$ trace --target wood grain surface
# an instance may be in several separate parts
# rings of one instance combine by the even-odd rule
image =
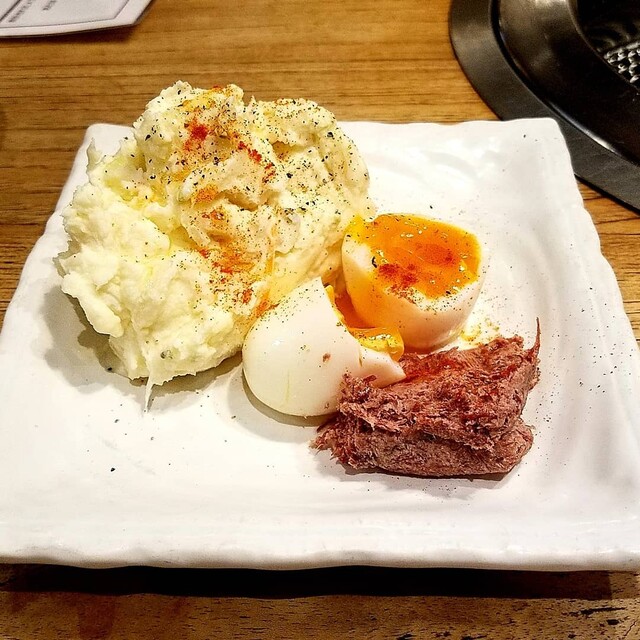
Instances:
[[[0,321],[16,286],[24,261],[54,208],[87,125],[96,122],[130,124],[159,91],[179,78],[203,87],[234,82],[259,99],[306,96],[333,110],[339,119],[365,119],[391,122],[428,121],[445,123],[496,118],[467,82],[452,53],[448,35],[448,0],[278,0],[209,1],[205,0],[154,0],[143,20],[133,28],[66,36],[0,41]],[[164,570],[145,568],[94,570],[33,565],[0,565],[0,639],[241,638],[362,638],[479,640],[585,638],[640,639],[640,574],[595,572],[551,574],[505,571],[375,569],[362,567],[278,572],[235,570]],[[603,251],[616,273],[636,338],[640,339],[640,216],[581,184],[581,192],[600,235]]]

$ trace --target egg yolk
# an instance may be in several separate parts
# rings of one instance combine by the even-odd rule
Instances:
[[[386,352],[395,362],[399,361],[404,352],[404,342],[398,330],[390,327],[366,327],[365,323],[358,317],[346,292],[337,298],[333,286],[327,285],[325,290],[339,319],[353,337],[364,347],[380,352]]]
[[[372,264],[375,268],[374,275],[397,295],[411,298],[411,290],[417,290],[429,298],[437,298],[453,294],[478,279],[481,253],[480,246],[474,235],[450,224],[413,215],[383,214],[367,222],[361,218],[354,220],[346,232],[356,242],[367,246],[372,254]]]

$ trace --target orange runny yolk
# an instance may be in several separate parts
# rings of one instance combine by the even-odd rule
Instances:
[[[376,351],[388,353],[393,360],[398,361],[404,353],[404,344],[401,336],[397,329],[384,327],[366,328],[360,327],[361,322],[353,310],[348,299],[346,293],[337,300],[333,287],[329,285],[324,288],[339,319],[351,334],[362,346]]]
[[[417,290],[432,299],[455,294],[466,285],[478,280],[481,251],[479,243],[474,235],[453,225],[415,215],[403,214],[382,214],[369,221],[358,218],[351,223],[346,232],[356,243],[366,245],[371,252],[374,277],[397,295],[410,297],[411,290]]]

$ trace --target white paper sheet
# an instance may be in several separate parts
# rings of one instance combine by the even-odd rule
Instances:
[[[150,0],[0,0],[0,37],[20,37],[48,35],[125,26],[133,24],[139,19]]]

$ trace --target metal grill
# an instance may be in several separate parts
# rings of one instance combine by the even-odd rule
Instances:
[[[604,59],[624,78],[640,90],[640,41],[636,41],[610,50],[604,53]]]

